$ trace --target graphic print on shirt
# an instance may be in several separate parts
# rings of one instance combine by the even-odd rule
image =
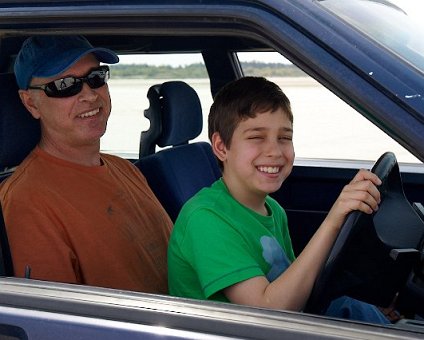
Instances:
[[[269,282],[273,281],[287,269],[291,263],[283,249],[278,242],[274,237],[266,236],[262,236],[260,240],[263,249],[262,254],[265,260],[271,267],[269,271],[266,275]]]

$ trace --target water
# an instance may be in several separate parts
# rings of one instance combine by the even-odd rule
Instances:
[[[375,161],[384,151],[393,151],[400,162],[421,163],[421,162],[353,109],[317,82],[309,78],[269,78],[282,88],[291,101],[294,118],[294,144],[296,152],[296,157],[304,158],[365,160]],[[149,107],[147,93],[150,86],[167,80],[137,79],[110,79],[109,84],[112,100],[112,113],[109,120],[107,132],[102,139],[102,150],[115,153],[133,154],[138,155],[139,142],[141,131],[148,130],[149,122],[143,115],[145,109]],[[196,91],[201,99],[204,116],[204,127],[202,133],[196,140],[207,140],[207,114],[212,103],[208,79],[185,79]]]

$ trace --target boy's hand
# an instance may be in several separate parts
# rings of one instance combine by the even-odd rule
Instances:
[[[381,180],[373,173],[367,170],[360,170],[355,176],[349,184],[345,186],[327,216],[326,220],[339,229],[342,225],[348,213],[352,211],[358,210],[368,214],[370,214],[378,210],[378,206],[381,201],[380,194],[376,186],[381,185]]]

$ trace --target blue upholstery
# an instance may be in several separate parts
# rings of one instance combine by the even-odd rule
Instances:
[[[188,141],[194,139],[201,133],[203,120],[200,101],[194,89],[184,82],[180,81],[170,81],[159,85],[155,85],[150,88],[147,95],[151,106],[145,111],[145,115],[150,121],[151,126],[148,130],[142,132],[140,143],[140,158],[147,155],[155,152],[155,146],[163,147],[170,146],[175,146],[188,143]]]
[[[17,84],[13,73],[4,73],[0,75],[0,167],[0,173],[10,169],[20,164],[21,162],[37,144],[40,138],[40,126],[39,121],[33,118],[23,105],[19,97]]]
[[[136,164],[141,170],[153,191],[174,222],[183,204],[203,187],[210,186],[221,174],[210,144],[206,142],[188,143],[201,133],[203,120],[200,102],[196,92],[186,83],[179,81],[173,81],[150,87],[148,94],[150,106],[145,112],[145,116],[150,119],[150,129],[142,133],[140,147],[140,159]],[[163,147],[173,146],[155,153],[156,146]]]
[[[0,276],[13,276],[14,274],[12,259],[6,232],[5,222],[4,222],[2,210],[0,205]]]
[[[23,105],[19,97],[17,84],[13,73],[4,73],[0,75],[0,174],[0,182],[11,174],[6,172],[12,169],[21,163],[21,162],[34,147],[39,140],[40,136],[40,128],[39,121],[33,118]],[[13,276],[13,268],[11,256],[4,223],[2,211],[0,206],[0,276]]]

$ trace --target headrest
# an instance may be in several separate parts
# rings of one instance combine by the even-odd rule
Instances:
[[[18,92],[18,88],[15,77],[13,73],[4,73],[0,75],[0,168],[1,172],[19,165],[40,140],[40,125],[38,120],[34,119],[21,102]]]
[[[149,92],[148,96],[150,101],[152,100],[151,96],[158,96],[161,103],[161,112],[153,112],[150,114],[162,115],[160,120],[162,126],[160,135],[156,143],[159,147],[174,146],[187,143],[198,136],[202,130],[203,121],[201,105],[196,91],[186,83],[181,81],[166,82],[159,86],[156,86],[154,91]]]

